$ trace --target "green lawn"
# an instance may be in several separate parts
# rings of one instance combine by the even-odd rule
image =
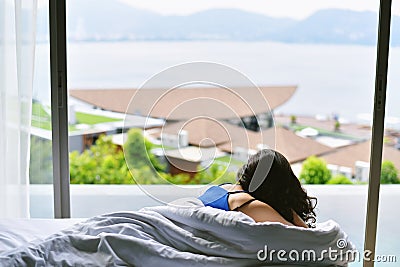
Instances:
[[[41,128],[42,129],[47,130],[51,130],[51,118],[50,116],[43,107],[40,103],[33,103],[32,106],[32,119],[31,123],[33,127]]]
[[[153,148],[163,148],[165,150],[174,150],[179,148],[173,147],[172,147],[160,144],[153,144]]]
[[[104,116],[98,115],[94,115],[86,113],[78,112],[75,113],[76,117],[77,123],[82,124],[94,125],[95,124],[111,122],[121,121],[121,119],[112,118]]]
[[[319,128],[311,126],[295,124],[296,125],[289,125],[290,128],[295,131],[300,131],[308,127],[312,128],[316,130],[322,135],[334,137],[339,138],[354,140],[358,140],[360,138],[350,135],[339,132],[331,131],[324,129]]]
[[[38,103],[32,103],[32,117],[31,126],[39,128],[46,130],[51,130],[51,117],[42,104]],[[110,118],[105,116],[88,114],[89,113],[76,112],[76,117],[77,123],[82,124],[94,125],[100,123],[105,123],[110,122],[121,121],[121,119]],[[75,125],[69,125],[69,130],[72,131],[76,130]]]

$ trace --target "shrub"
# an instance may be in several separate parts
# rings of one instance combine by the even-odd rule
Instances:
[[[70,152],[70,180],[72,184],[132,184],[134,182],[125,162],[123,153],[118,146],[112,143],[111,137],[102,135],[97,140],[95,144],[80,154],[78,151]]]
[[[143,137],[142,131],[138,129],[128,131],[128,138],[124,148],[127,161],[125,159],[124,153],[117,145],[113,144],[110,136],[101,135],[93,146],[81,153],[75,151],[70,153],[70,175],[72,184],[166,184],[170,183],[175,184],[208,184],[216,181],[219,183],[235,181],[235,173],[227,171],[225,166],[220,164],[214,163],[208,168],[201,170],[192,178],[187,174],[172,175],[162,171],[166,168],[159,163],[156,157],[149,151],[153,148],[153,144]],[[130,164],[128,169],[127,163]]]
[[[291,124],[296,124],[297,120],[297,117],[295,115],[291,115],[290,118]]]
[[[337,175],[331,178],[327,183],[328,184],[353,184],[353,183],[350,179],[343,175],[339,174],[340,175]]]
[[[228,171],[226,166],[216,163],[212,163],[209,167],[205,169],[200,169],[199,167],[199,172],[195,175],[194,180],[199,184],[208,184],[212,183],[219,184],[228,182],[233,183],[235,183],[236,177],[236,173]]]
[[[304,161],[300,175],[300,179],[303,183],[312,184],[324,184],[330,180],[332,176],[331,173],[327,167],[326,162],[323,160],[314,156],[311,156]]]
[[[334,129],[335,131],[339,131],[340,129],[341,124],[340,123],[337,119],[334,124]]]
[[[141,129],[132,129],[128,131],[126,144],[125,142],[124,147],[124,152],[126,159],[127,165],[128,163],[129,168],[139,168],[143,166],[153,166],[156,171],[162,172],[165,170],[165,166],[160,163],[154,154],[150,153],[150,150],[155,146],[151,142],[144,137]]]
[[[52,145],[50,140],[45,140],[38,137],[31,135],[30,159],[30,163],[29,172],[30,183],[35,184],[50,184],[53,182],[52,161]]]
[[[384,184],[396,184],[400,183],[399,177],[398,175],[398,171],[394,165],[393,162],[386,160],[387,161],[383,161],[381,171],[381,183]]]

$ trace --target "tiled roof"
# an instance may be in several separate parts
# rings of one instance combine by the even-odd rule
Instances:
[[[291,131],[281,127],[277,127],[258,132],[251,131],[241,127],[233,125],[223,121],[215,122],[217,121],[206,119],[197,119],[185,124],[184,122],[170,123],[166,124],[162,129],[163,133],[178,134],[180,130],[186,130],[189,134],[189,143],[193,145],[206,147],[215,145],[223,151],[233,153],[235,147],[240,147],[257,150],[257,144],[264,144],[272,148],[277,150],[283,154],[288,158],[289,162],[293,163],[301,161],[312,155],[320,155],[333,149],[321,144],[311,139],[300,137]]]
[[[226,119],[250,116],[261,113],[265,113],[283,104],[293,95],[296,90],[296,86],[263,86],[258,89],[255,87],[241,87],[228,89],[213,87],[195,88],[191,87],[185,88],[179,88],[167,91],[166,89],[144,89],[140,90],[136,89],[72,89],[68,92],[73,97],[93,105],[111,111],[141,115],[170,120],[185,120],[200,116],[211,117],[217,119]]]
[[[354,170],[356,161],[360,161],[369,162],[370,158],[371,141],[366,141],[360,143],[343,147],[333,151],[332,153],[327,154],[321,157],[329,164],[332,164],[352,168],[354,172]],[[400,151],[391,146],[383,145],[383,159],[392,161],[398,170],[400,168]]]

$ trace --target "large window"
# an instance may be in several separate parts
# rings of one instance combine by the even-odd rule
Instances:
[[[151,119],[151,127],[145,127],[146,121],[140,105],[130,110],[130,120],[128,125],[124,112],[131,96],[127,91],[138,89],[156,74],[174,65],[190,62],[213,62],[231,67],[246,75],[259,87],[281,88],[279,104],[273,105],[270,110],[236,118],[223,118],[221,123],[230,129],[239,129],[253,136],[272,128],[275,134],[273,147],[285,154],[309,193],[318,197],[319,203],[317,213],[319,221],[335,219],[350,236],[358,248],[362,250],[365,218],[376,55],[377,11],[366,4],[365,8],[359,7],[328,6],[301,10],[295,15],[282,16],[284,11],[261,5],[256,13],[246,6],[224,6],[224,10],[211,5],[206,11],[187,4],[184,9],[159,14],[157,9],[144,11],[134,4],[112,1],[98,3],[95,8],[90,4],[79,5],[71,0],[68,4],[68,49],[69,129],[72,217],[86,217],[113,210],[132,209],[159,204],[149,192],[157,192],[168,200],[181,196],[173,193],[168,182],[175,184],[207,184],[211,181],[207,178],[219,172],[228,173],[223,179],[234,181],[234,173],[252,152],[269,144],[255,141],[246,147],[239,143],[230,149],[219,139],[206,138],[194,140],[198,127],[190,126],[191,120],[184,118],[188,123],[179,124],[180,116],[169,119],[155,112]],[[397,217],[390,211],[398,197],[398,185],[382,187],[380,236],[378,248],[382,255],[399,246],[396,235],[392,235],[389,226]],[[400,153],[395,144],[399,130],[398,113],[395,106],[397,77],[390,74],[388,92],[387,133],[391,128],[391,134],[385,138],[386,145],[392,144],[394,160]],[[128,169],[125,162],[127,143],[140,150],[145,138],[150,162],[163,174],[155,178],[141,167]],[[181,155],[211,142],[219,153],[209,165],[209,159],[194,164]],[[304,169],[306,159],[309,167],[321,160],[330,175],[314,178],[306,175]],[[174,151],[184,148],[178,160],[186,160],[184,169],[178,169],[169,159],[177,157]],[[158,81],[155,87],[143,89],[169,89],[171,85],[168,81]],[[172,127],[185,126],[184,131],[174,135]],[[390,73],[396,73],[396,62],[391,60]],[[202,85],[194,83],[186,89],[191,90]],[[394,47],[390,53],[393,59],[398,51]],[[159,134],[163,128],[171,130],[164,135]],[[199,166],[205,173],[195,176]],[[337,185],[310,185],[316,181],[321,184],[341,184]],[[143,180],[132,179],[135,175]]]

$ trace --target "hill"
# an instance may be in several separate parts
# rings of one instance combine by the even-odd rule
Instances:
[[[318,43],[376,45],[377,35],[377,14],[369,11],[362,12],[338,9],[331,9],[321,10],[302,20],[296,20],[288,18],[276,18],[235,9],[212,9],[185,16],[172,15],[166,16],[155,13],[134,8],[117,0],[69,0],[68,5],[68,37],[70,41],[124,41],[131,40],[164,41],[216,40],[237,41],[271,41],[295,43]],[[48,24],[47,9],[40,9],[38,13],[39,26],[38,31],[38,41],[48,40],[47,22]],[[392,45],[400,45],[400,17],[393,16],[392,21]]]

